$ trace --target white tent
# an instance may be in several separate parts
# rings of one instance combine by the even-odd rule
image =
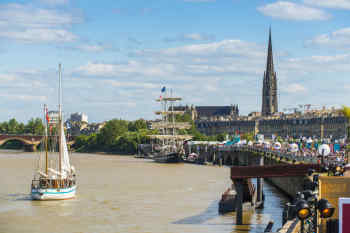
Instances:
[[[281,149],[281,143],[280,142],[276,142],[273,144],[273,148],[277,150]]]
[[[329,155],[330,151],[330,147],[326,144],[321,144],[323,145],[319,146],[318,151],[319,154],[325,156]]]
[[[293,143],[289,145],[289,150],[292,152],[297,152],[299,149],[298,145],[294,143]]]

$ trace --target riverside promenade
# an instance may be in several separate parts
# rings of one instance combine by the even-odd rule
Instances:
[[[286,167],[290,166],[294,168],[301,167],[305,167],[305,165],[315,166],[316,172],[322,172],[323,167],[330,167],[338,165],[343,165],[347,162],[347,158],[334,155],[326,156],[302,155],[281,150],[275,150],[258,146],[238,145],[223,146],[211,145],[193,145],[186,148],[186,153],[196,153],[199,155],[198,159],[199,163],[231,167],[231,177],[234,184],[235,182],[234,175],[239,175],[243,177],[251,178],[260,176],[255,175],[250,177],[246,174],[258,173],[260,165],[266,165],[275,170],[279,167]],[[304,174],[301,173],[294,176],[292,170],[290,170],[290,175],[288,170],[283,171],[279,169],[282,173],[287,175],[278,177],[270,177],[266,179],[275,186],[292,199],[296,198],[298,192],[301,193],[313,185],[312,177],[303,170]],[[299,232],[301,226],[300,221],[296,218],[291,219],[283,219],[284,225],[280,228],[278,232]],[[329,186],[330,178],[332,183],[336,182],[337,177],[328,177],[326,173],[324,177],[320,177],[323,186],[316,189],[325,190]],[[329,198],[332,202],[333,206],[337,207],[338,198],[331,199],[332,194],[323,191],[322,197]],[[345,197],[349,197],[350,195],[347,191],[337,187],[335,189]],[[349,179],[344,176],[345,183],[349,183]],[[321,228],[325,228],[326,222],[322,223]],[[274,216],[274,218],[282,218],[282,216]],[[257,179],[257,184],[262,182]],[[340,187],[342,183],[338,182]],[[262,190],[262,187],[256,189]],[[264,177],[262,174],[260,177]],[[329,178],[325,180],[323,178]],[[237,218],[236,225],[238,220]]]

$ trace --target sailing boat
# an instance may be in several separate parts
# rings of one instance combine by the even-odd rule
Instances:
[[[182,100],[182,98],[178,97],[173,97],[172,94],[168,97],[166,93],[165,87],[163,87],[162,92],[165,91],[164,97],[158,99],[155,101],[161,102],[162,110],[155,113],[162,116],[161,122],[153,123],[151,128],[160,130],[161,135],[148,135],[152,139],[156,139],[161,142],[162,146],[158,154],[153,157],[155,162],[164,163],[176,163],[182,161],[182,156],[184,153],[183,144],[184,140],[189,140],[193,137],[189,135],[181,135],[176,132],[180,129],[188,129],[192,126],[186,122],[175,122],[175,115],[181,115],[185,113],[184,111],[178,111],[174,110],[174,102]]]
[[[75,169],[70,163],[66,140],[64,132],[62,113],[62,108],[61,101],[62,103],[61,84],[61,64],[59,64],[59,107],[58,118],[56,127],[58,133],[55,135],[49,135],[48,131],[48,127],[50,123],[50,120],[48,116],[48,111],[46,106],[44,107],[45,117],[45,135],[43,139],[43,144],[45,148],[45,153],[39,156],[38,168],[35,172],[31,187],[31,195],[33,200],[58,200],[74,198],[76,191],[76,180]],[[48,152],[51,146],[51,149],[58,148],[58,152]]]

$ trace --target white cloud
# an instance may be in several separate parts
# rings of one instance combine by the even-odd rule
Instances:
[[[114,64],[98,63],[88,62],[88,64],[81,66],[76,69],[77,72],[84,75],[92,76],[115,77],[123,77],[131,75],[144,75],[153,77],[155,76],[157,77],[167,75],[167,72],[171,72],[172,68],[171,65],[164,65],[155,64],[151,66],[137,61],[132,60],[125,64]]]
[[[0,97],[8,99],[14,101],[36,101],[43,102],[48,100],[47,96],[29,95],[18,94],[14,95],[10,94],[0,94]]]
[[[185,41],[210,41],[215,40],[215,36],[214,35],[197,33],[191,33],[189,34],[185,34],[179,35],[175,37],[168,37],[164,39],[164,41],[169,42],[173,42],[180,41],[184,42]]]
[[[62,12],[52,9],[44,9],[35,7],[31,5],[19,4],[2,4],[0,7],[0,37],[27,42],[69,42],[77,40],[78,37],[67,29],[73,24],[80,23],[82,22],[82,18],[68,13]]]
[[[50,29],[44,28],[46,29],[27,29],[23,31],[0,31],[0,37],[28,42],[68,42],[75,41],[78,37],[72,33],[68,31],[60,29]]]
[[[304,0],[304,3],[316,6],[329,8],[346,9],[350,9],[350,0]]]
[[[304,21],[311,20],[326,20],[330,18],[331,16],[323,11],[319,9],[308,7],[304,5],[285,1],[279,1],[274,3],[268,4],[264,6],[258,7],[258,10],[262,13],[267,16],[270,16],[274,18],[277,18],[289,20],[301,20],[299,21],[306,20]]]
[[[283,92],[284,91],[288,93],[295,93],[306,92],[307,90],[308,89],[301,84],[295,83],[293,83],[281,88]]]
[[[265,49],[257,44],[236,40],[225,40],[218,42],[183,46],[158,50],[139,50],[131,54],[132,59],[125,63],[118,64],[90,62],[87,64],[79,67],[76,71],[81,74],[91,76],[118,77],[141,76],[150,79],[162,78],[166,77],[177,76],[177,79],[182,76],[189,76],[210,75],[214,74],[219,75],[224,75],[229,73],[256,74],[262,71],[263,65],[265,58]],[[246,65],[248,62],[250,65]]]
[[[41,2],[48,5],[54,6],[59,5],[63,5],[68,4],[69,0],[40,0],[40,2]]]
[[[119,81],[113,80],[106,80],[104,81],[107,85],[111,85],[115,87],[126,87],[139,88],[152,89],[159,88],[159,84],[148,83],[138,82]]]
[[[107,49],[111,49],[111,47],[107,45],[99,44],[81,44],[76,47],[76,48],[87,52],[101,52],[106,50]]]
[[[314,38],[310,40],[306,41],[306,45],[323,46],[328,46],[343,49],[349,49],[350,47],[350,28],[343,28],[328,34],[324,34],[317,36]]]

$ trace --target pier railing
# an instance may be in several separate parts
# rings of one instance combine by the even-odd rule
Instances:
[[[314,164],[321,163],[322,159],[322,156],[316,155],[304,155],[296,153],[278,150],[274,150],[267,148],[259,147],[255,146],[241,145],[230,145],[226,146],[210,145],[203,145],[199,146],[197,144],[198,148],[190,151],[195,151],[200,154],[203,150],[205,152],[209,151],[224,152],[254,152],[258,154],[262,154],[267,157],[274,158],[287,161],[303,163],[309,163]],[[337,162],[337,156],[324,156],[323,159],[323,163],[329,164]]]

